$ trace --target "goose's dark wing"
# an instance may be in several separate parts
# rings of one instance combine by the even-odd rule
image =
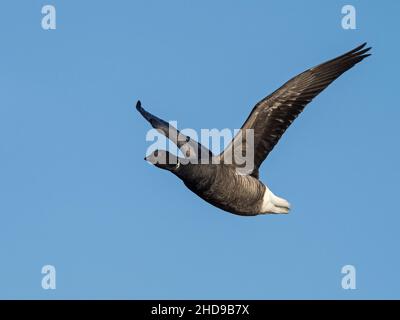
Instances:
[[[154,128],[164,135],[174,143],[176,144],[183,154],[187,159],[196,159],[200,161],[202,159],[211,159],[213,155],[210,150],[205,147],[196,141],[187,136],[183,134],[173,126],[161,119],[148,112],[141,106],[141,102],[139,100],[136,105],[136,108],[141,114],[152,126]]]
[[[338,77],[368,56],[367,52],[370,48],[365,48],[366,42],[364,44],[336,58],[314,67],[298,75],[287,82],[277,90],[256,104],[251,113],[245,122],[241,129],[243,137],[237,135],[223,152],[219,155],[221,162],[228,157],[235,160],[235,154],[244,150],[248,151],[250,143],[246,137],[245,129],[254,129],[254,168],[249,172],[244,172],[244,174],[248,174],[258,177],[258,168],[279,140],[285,131],[293,121],[303,110],[307,104]]]

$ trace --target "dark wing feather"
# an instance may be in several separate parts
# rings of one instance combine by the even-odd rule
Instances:
[[[136,108],[147,121],[156,129],[163,134],[174,143],[176,144],[183,154],[187,159],[197,159],[200,163],[202,158],[203,159],[207,160],[212,158],[213,156],[212,152],[208,149],[196,141],[187,136],[183,134],[173,126],[161,119],[155,116],[147,111],[141,106],[141,102],[139,100],[136,105]]]
[[[274,147],[280,138],[296,117],[302,112],[306,105],[339,76],[369,55],[367,52],[370,48],[363,49],[366,43],[334,59],[328,61],[310,69],[298,75],[287,82],[277,90],[256,104],[251,113],[240,130],[254,129],[254,169],[250,172],[244,172],[258,178],[258,168]],[[243,138],[236,136],[224,151],[219,155],[221,160],[224,161],[228,154],[235,154],[235,149],[246,150],[250,147],[246,143],[246,136],[243,131]]]

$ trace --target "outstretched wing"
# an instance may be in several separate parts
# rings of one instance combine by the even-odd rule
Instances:
[[[183,134],[173,126],[161,119],[155,116],[148,112],[141,106],[141,102],[139,100],[136,105],[136,108],[141,114],[152,126],[154,128],[164,135],[174,143],[176,144],[183,154],[187,159],[195,159],[201,162],[201,159],[212,159],[213,155],[211,151],[199,143],[188,136]]]
[[[243,137],[237,135],[223,152],[219,155],[221,162],[228,156],[234,160],[237,153],[252,147],[254,152],[254,169],[250,172],[245,173],[258,177],[258,168],[274,147],[280,138],[293,121],[303,110],[307,104],[338,77],[368,56],[367,52],[370,48],[365,48],[366,42],[360,46],[334,59],[328,61],[312,68],[298,75],[287,82],[277,90],[256,104],[249,116],[242,127]],[[254,146],[250,146],[246,138],[245,129],[253,129],[254,137]]]

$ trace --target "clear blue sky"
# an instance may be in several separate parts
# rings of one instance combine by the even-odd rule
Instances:
[[[400,298],[399,211],[399,162],[400,107],[398,101],[399,50],[398,37],[400,4],[394,1],[92,1],[6,1],[0,4],[0,298],[28,298],[49,299],[72,298],[259,298]],[[189,191],[171,174],[151,166],[142,159],[149,143],[144,140],[150,126],[133,108],[138,98],[152,112],[167,120],[177,120],[180,128],[239,128],[257,101],[303,70],[347,51],[365,41],[373,46],[373,56],[344,75],[313,101],[289,129],[260,170],[261,179],[277,194],[289,200],[293,207],[290,214],[244,218],[226,213],[206,203]],[[41,28],[41,7],[46,4],[56,5],[58,29],[46,31]],[[357,30],[341,29],[341,6],[351,3],[357,9]],[[341,289],[341,267],[348,264],[355,265],[357,272],[357,290]],[[57,272],[57,290],[43,290],[41,268],[47,264],[55,265]]]

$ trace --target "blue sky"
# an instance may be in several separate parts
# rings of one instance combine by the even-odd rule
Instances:
[[[149,298],[316,299],[400,298],[400,259],[398,255],[400,214],[397,202],[400,176],[398,81],[398,13],[400,4],[394,1],[178,1],[8,1],[1,2],[0,19],[1,58],[0,66],[0,298],[25,298],[48,299],[77,298],[145,299]],[[256,102],[298,73],[347,51],[365,41],[373,46],[373,55],[340,78],[312,102],[289,129],[261,168],[259,177],[277,194],[289,200],[293,207],[290,214],[244,218],[226,213],[206,203],[189,191],[171,174],[151,166],[142,159],[149,144],[144,136],[150,127],[133,108],[138,98],[149,111],[167,120],[176,120],[181,128],[239,128]],[[357,30],[344,30],[341,26],[341,7],[346,4],[353,4],[357,11]],[[57,30],[41,29],[41,7],[48,3],[57,9]],[[356,266],[357,290],[342,290],[340,268],[349,264]],[[55,265],[57,286],[55,290],[41,289],[42,265]]]

